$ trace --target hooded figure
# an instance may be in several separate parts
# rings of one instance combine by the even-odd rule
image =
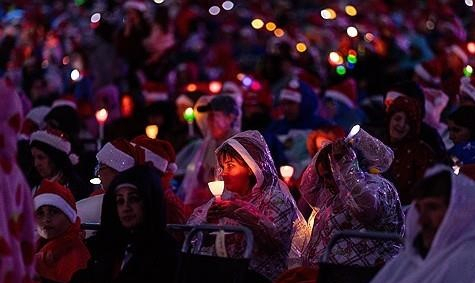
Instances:
[[[93,253],[89,270],[94,282],[173,282],[177,255],[177,245],[175,241],[165,230],[166,213],[160,177],[154,168],[144,165],[133,167],[119,174],[113,181],[105,194],[102,206],[101,226],[96,235],[90,238],[90,246]]]
[[[33,206],[30,189],[16,161],[17,145],[17,139],[19,135],[22,121],[22,112],[20,99],[12,87],[8,86],[5,80],[0,80],[0,99],[4,108],[0,113],[0,135],[1,139],[0,152],[0,282],[13,282],[32,281],[34,273],[34,229]]]
[[[338,232],[342,230],[374,231],[403,234],[404,229],[403,214],[397,192],[392,184],[378,174],[387,170],[393,159],[393,152],[380,141],[371,136],[361,129],[351,142],[351,146],[345,145],[343,140],[337,141],[324,146],[314,157],[302,176],[301,191],[303,196],[314,210],[308,222],[313,224],[312,235],[303,255],[304,265],[314,266],[318,264],[328,245],[331,238]],[[349,238],[338,242],[329,258],[329,262],[347,265],[372,266],[382,265],[398,253],[399,246],[391,242],[384,242],[362,239],[355,239]]]
[[[215,152],[223,169],[223,176],[225,190],[221,201],[211,200],[205,204],[195,209],[189,220],[189,224],[198,224],[210,221],[211,214],[224,225],[244,225],[252,230],[254,237],[254,248],[250,263],[250,269],[272,281],[287,268],[287,258],[298,258],[307,240],[307,227],[304,219],[298,210],[287,186],[279,178],[268,148],[261,134],[257,131],[246,131],[235,135],[224,142]],[[243,248],[242,239],[232,237],[226,240],[226,250],[231,257],[241,254]],[[247,168],[243,175],[230,174],[228,162],[239,159],[243,168]],[[252,181],[245,186],[241,183],[243,179]],[[222,211],[230,208],[227,213]]]
[[[416,202],[412,203],[407,214],[406,223],[407,231],[405,249],[382,269],[371,282],[376,283],[382,282],[387,283],[397,282],[414,283],[466,282],[474,282],[475,278],[473,256],[475,249],[475,224],[473,220],[475,216],[475,208],[473,204],[475,199],[475,183],[464,175],[454,175],[449,167],[439,165],[428,170],[426,178],[445,171],[450,174],[450,199],[442,220],[436,231],[429,249],[424,259],[414,243],[423,229],[420,223],[419,211],[416,207]]]

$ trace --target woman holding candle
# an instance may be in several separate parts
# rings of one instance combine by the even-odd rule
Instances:
[[[213,199],[195,210],[189,220],[189,224],[195,224],[220,221],[223,225],[243,225],[251,229],[255,238],[253,253],[250,263],[252,282],[269,282],[274,279],[287,268],[287,259],[290,251],[298,253],[306,241],[306,223],[297,208],[285,184],[279,178],[268,148],[262,136],[256,131],[245,131],[234,136],[225,141],[216,151],[217,158],[222,171],[221,176],[224,182],[225,191],[220,201]],[[226,239],[227,253],[231,256],[240,254],[243,249],[242,239],[234,236]]]

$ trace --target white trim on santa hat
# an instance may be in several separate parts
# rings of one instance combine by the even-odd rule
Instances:
[[[123,9],[135,9],[142,12],[145,12],[147,8],[145,3],[139,2],[140,1],[135,1],[131,0],[133,1],[126,1],[123,7],[125,8]]]
[[[461,94],[465,94],[469,96],[471,99],[475,101],[475,87],[473,84],[472,86],[471,79],[468,77],[462,77],[460,80],[460,90],[459,90]]]
[[[449,47],[449,50],[456,54],[463,62],[465,65],[468,61],[468,57],[466,53],[464,52],[462,48],[457,45],[454,44]]]
[[[288,100],[298,103],[300,103],[302,100],[302,96],[298,91],[294,91],[289,89],[283,89],[282,91],[281,89],[279,100],[281,101],[285,99]]]
[[[194,103],[187,95],[183,94],[179,95],[175,101],[175,102],[177,105],[180,104],[190,105],[190,107],[192,107]]]
[[[96,155],[96,159],[97,159],[99,163],[102,163],[110,167],[119,172],[122,172],[134,166],[135,162],[134,158],[126,153],[115,147],[112,143],[108,142]]]
[[[422,64],[417,64],[415,67],[414,72],[418,75],[423,79],[428,82],[431,82],[437,84],[441,83],[440,78],[434,77],[426,70]]]
[[[56,194],[52,193],[44,193],[37,195],[34,199],[34,204],[35,210],[36,210],[42,206],[47,205],[53,206],[61,210],[68,218],[72,223],[75,223],[77,218],[77,214],[74,208],[64,199],[60,196]]]
[[[166,101],[168,100],[168,96],[167,92],[151,91],[143,91],[144,96],[146,101],[149,102],[153,102]]]
[[[36,124],[36,125],[41,126],[43,122],[45,117],[49,112],[51,108],[47,106],[39,106],[31,109],[28,113],[25,118],[30,120]]]
[[[341,92],[334,90],[330,90],[332,89],[325,91],[325,97],[331,98],[340,102],[341,102],[350,108],[355,108],[353,101]]]
[[[75,102],[70,100],[64,99],[59,99],[54,101],[51,107],[51,109],[61,106],[68,106],[76,110],[77,110],[77,106]]]
[[[71,146],[70,142],[60,137],[50,133],[44,130],[40,130],[35,132],[31,134],[30,141],[30,145],[34,140],[39,141],[49,145],[69,155],[71,150]]]

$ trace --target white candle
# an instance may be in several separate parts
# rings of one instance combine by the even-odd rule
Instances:
[[[208,186],[211,192],[216,198],[217,200],[221,199],[221,196],[224,190],[224,181],[221,181],[218,180],[214,181],[208,182]]]

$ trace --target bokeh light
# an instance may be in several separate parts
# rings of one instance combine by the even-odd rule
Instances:
[[[467,49],[470,53],[474,54],[475,52],[475,42],[468,42],[467,45]]]
[[[356,27],[352,26],[350,26],[347,28],[347,32],[348,36],[352,37],[356,37],[358,34],[358,29],[357,31]]]
[[[90,21],[92,23],[98,23],[101,19],[101,14],[99,13],[95,13],[91,16]]]
[[[209,88],[210,92],[215,93],[217,93],[221,91],[222,87],[222,83],[218,81],[212,81],[211,83],[210,81]]]
[[[264,26],[264,22],[261,19],[258,18],[254,19],[251,23],[252,27],[255,29],[260,29]]]
[[[307,47],[304,43],[300,42],[296,44],[296,50],[299,52],[305,52],[307,49]]]
[[[265,26],[268,31],[274,31],[277,27],[275,23],[273,22],[267,22]]]
[[[330,52],[328,59],[330,63],[330,64],[335,65],[341,65],[343,63],[343,59],[341,55],[337,52]]]
[[[228,11],[232,9],[233,9],[234,5],[235,4],[231,1],[226,1],[222,3],[222,5],[223,9]]]
[[[347,15],[351,16],[355,16],[357,15],[357,11],[355,7],[351,5],[346,5],[345,7],[345,11]]]
[[[463,70],[464,76],[469,77],[471,77],[473,73],[473,67],[470,65],[466,65],[468,66],[465,66]]]
[[[209,8],[209,13],[214,16],[219,14],[221,9],[217,6],[213,6]]]
[[[285,34],[285,33],[282,29],[278,28],[274,30],[274,35],[279,38],[284,36]]]
[[[337,74],[342,76],[346,74],[346,68],[342,65],[340,65],[336,67],[336,72]]]
[[[321,10],[321,17],[324,19],[328,20],[332,20],[336,18],[336,13],[333,9],[329,8],[328,8]]]

